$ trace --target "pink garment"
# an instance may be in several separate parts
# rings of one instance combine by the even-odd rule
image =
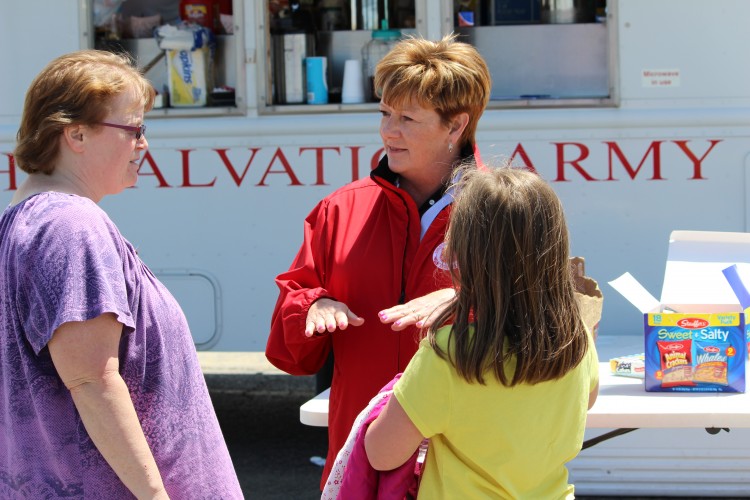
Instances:
[[[426,439],[408,460],[398,468],[388,471],[378,471],[371,467],[364,446],[364,438],[368,427],[378,416],[391,396],[394,384],[401,377],[401,372],[380,390],[378,394],[362,412],[355,422],[346,444],[337,456],[321,498],[325,499],[388,500],[416,499],[418,486],[426,451]]]

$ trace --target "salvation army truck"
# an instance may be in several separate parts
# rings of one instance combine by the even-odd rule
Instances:
[[[5,3],[0,21],[0,202],[5,206],[24,177],[12,157],[25,91],[33,78],[52,57],[85,47],[130,52],[159,92],[158,106],[147,114],[149,150],[142,158],[137,186],[100,203],[184,308],[198,350],[263,352],[277,291],[273,278],[288,267],[301,242],[303,219],[320,198],[347,183],[367,175],[382,155],[378,108],[368,83],[379,49],[408,33],[435,39],[453,31],[477,47],[489,64],[493,80],[491,101],[479,124],[477,138],[483,159],[491,164],[507,160],[535,171],[551,183],[564,204],[571,234],[571,254],[585,257],[587,274],[599,282],[605,297],[598,337],[642,336],[642,314],[606,284],[628,270],[649,290],[660,289],[670,233],[674,230],[746,232],[748,224],[750,128],[750,66],[748,62],[750,3],[744,0],[244,0],[211,2],[167,0],[37,0]],[[702,429],[669,429],[654,434],[643,429],[585,450],[570,466],[578,494],[710,496],[746,496],[750,493],[750,431],[741,428],[710,435]],[[323,57],[327,97],[308,103],[304,63],[309,57]],[[204,45],[192,47],[170,29],[183,19],[210,32]],[[349,99],[343,89],[345,68],[358,67],[362,98]]]

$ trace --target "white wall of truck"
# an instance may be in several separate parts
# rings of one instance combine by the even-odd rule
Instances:
[[[748,62],[750,2],[739,0],[610,0],[608,7],[612,96],[609,106],[490,106],[479,123],[478,141],[484,160],[492,163],[508,157],[535,170],[552,184],[565,205],[571,234],[572,254],[585,256],[587,273],[599,282],[606,298],[598,336],[642,334],[642,315],[605,283],[628,270],[658,297],[662,281],[669,234],[674,229],[747,232],[750,140],[750,66]],[[381,153],[377,106],[357,111],[269,113],[258,87],[265,78],[265,1],[235,0],[238,76],[244,98],[238,112],[226,115],[161,112],[147,115],[149,153],[144,157],[137,187],[103,200],[101,205],[182,303],[199,349],[222,351],[263,351],[277,292],[273,277],[287,268],[301,241],[303,219],[319,199],[347,182],[365,176]],[[657,434],[635,432],[589,450],[570,465],[579,494],[744,496],[750,494],[750,433],[734,429],[731,435],[708,436],[703,430],[676,430]],[[0,22],[0,202],[5,206],[24,174],[12,164],[12,152],[26,88],[36,73],[55,56],[90,46],[90,3],[85,0],[37,0],[5,4]],[[432,39],[444,33],[450,5],[417,0],[417,29]],[[659,480],[644,464],[638,453],[671,465]],[[594,460],[602,474],[585,475]]]

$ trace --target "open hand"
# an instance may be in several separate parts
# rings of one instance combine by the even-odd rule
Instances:
[[[321,298],[311,305],[306,318],[305,335],[310,338],[316,333],[321,334],[327,332],[332,332],[337,329],[344,330],[350,325],[355,326],[361,326],[365,320],[354,313],[343,303],[327,298]]]

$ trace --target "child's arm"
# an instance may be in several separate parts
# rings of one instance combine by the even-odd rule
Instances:
[[[598,395],[599,389],[599,383],[597,380],[597,383],[595,387],[589,394],[589,395],[588,409],[591,409],[595,403],[596,400]]]
[[[375,421],[370,424],[365,436],[365,450],[371,466],[375,469],[381,471],[392,470],[406,462],[413,454],[424,438],[420,432],[412,422],[396,398],[392,395],[385,407]]]

